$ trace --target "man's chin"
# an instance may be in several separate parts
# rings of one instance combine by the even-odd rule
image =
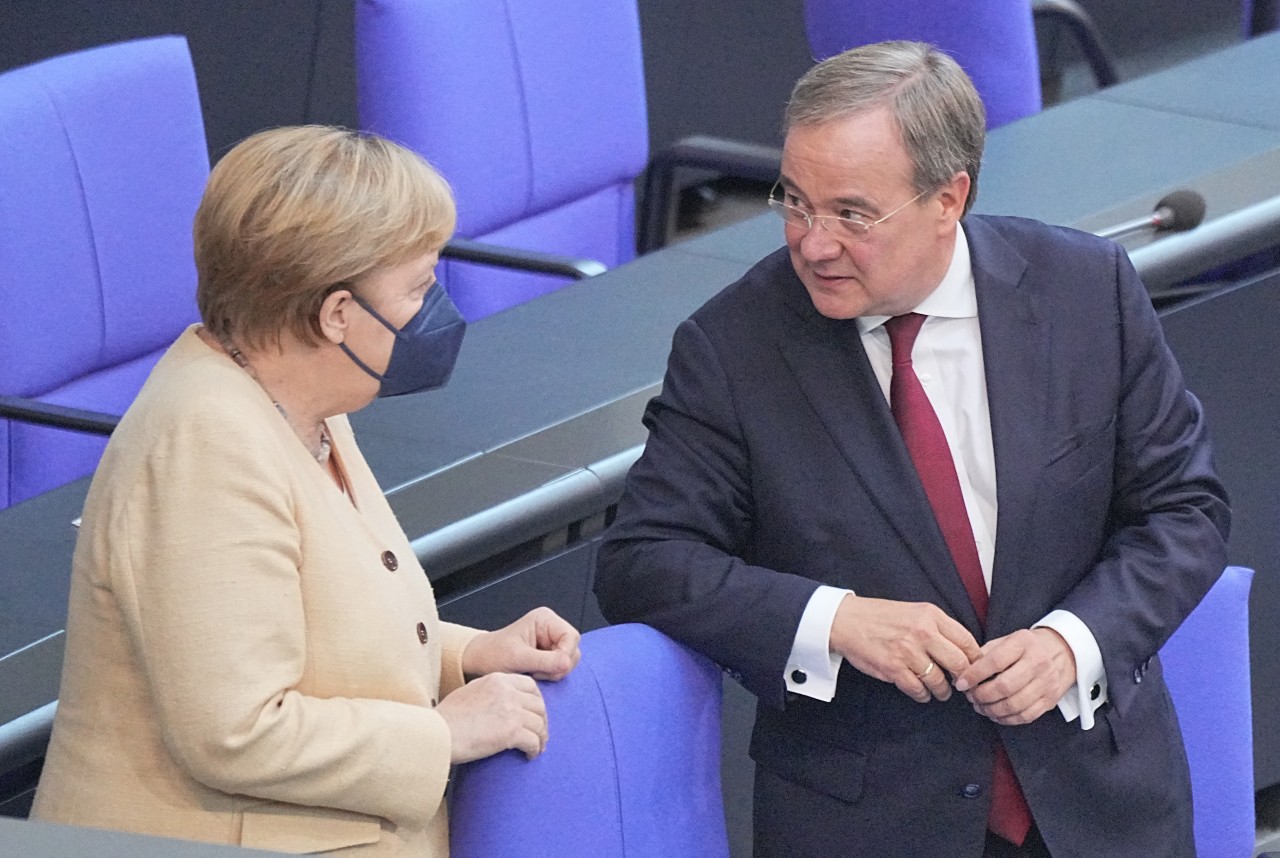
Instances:
[[[863,303],[854,296],[847,294],[837,294],[820,289],[810,288],[808,292],[811,301],[818,313],[825,317],[838,320],[844,320],[851,319],[863,314],[864,309]]]

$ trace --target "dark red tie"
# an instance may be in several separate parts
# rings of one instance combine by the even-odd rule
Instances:
[[[890,339],[892,352],[891,410],[915,467],[962,582],[972,602],[980,622],[985,625],[988,601],[988,593],[952,454],[941,425],[913,368],[911,356],[914,343],[926,317],[916,312],[888,319],[884,325]],[[1012,843],[1022,845],[1031,824],[1031,815],[1002,743],[997,742],[991,809],[988,821],[989,829]]]

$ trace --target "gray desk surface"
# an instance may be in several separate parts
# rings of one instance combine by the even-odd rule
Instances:
[[[645,438],[638,419],[644,402],[660,382],[672,332],[680,320],[781,241],[780,223],[767,214],[685,243],[472,325],[451,385],[438,393],[378,402],[352,418],[363,449],[435,582],[467,560],[476,535],[509,526],[520,539],[546,524],[524,497],[548,492],[569,511],[598,509],[607,490],[605,475],[623,470]],[[991,133],[980,182],[979,211],[1025,215],[1062,223],[1113,223],[1144,212],[1170,187],[1201,182],[1220,211],[1267,195],[1275,174],[1256,181],[1259,166],[1270,169],[1280,157],[1280,123],[1274,70],[1280,66],[1280,33],[1099,94],[1054,108]],[[63,628],[73,531],[87,482],[81,481],[0,513],[0,655],[13,652]],[[14,683],[41,659],[29,651],[0,661],[0,683],[12,709],[49,703],[48,687]]]
[[[95,858],[252,858],[284,855],[279,853],[95,829],[83,828],[0,817],[0,856],[18,858],[67,858],[71,856],[91,856]]]
[[[1098,93],[1095,98],[1122,104],[1137,105],[1184,115],[1280,131],[1280,51],[1280,32],[1273,32],[1220,52],[1215,53],[1158,74],[1134,80]],[[1163,136],[1151,140],[1155,152],[1160,152],[1167,141]]]
[[[1126,105],[1093,97],[1068,103],[1004,127],[991,134],[979,179],[978,211],[996,214],[1018,214],[1054,223],[1071,224],[1129,198],[1163,190],[1280,146],[1280,129],[1262,129],[1248,124],[1206,119],[1139,106]]]

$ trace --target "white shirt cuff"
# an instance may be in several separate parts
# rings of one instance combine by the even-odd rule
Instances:
[[[801,618],[785,671],[785,682],[788,691],[828,702],[834,697],[839,667],[844,659],[830,650],[830,636],[836,613],[845,595],[852,591],[822,585],[812,595]]]
[[[1058,703],[1058,709],[1069,723],[1079,717],[1081,729],[1088,730],[1094,726],[1094,713],[1107,699],[1107,683],[1101,654],[1095,638],[1084,622],[1071,612],[1063,610],[1054,610],[1034,626],[1051,628],[1063,637],[1073,654],[1076,665],[1076,683],[1064,695]]]

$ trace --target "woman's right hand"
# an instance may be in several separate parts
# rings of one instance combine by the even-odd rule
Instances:
[[[545,749],[548,733],[545,704],[535,681],[528,676],[493,672],[460,687],[439,702],[437,711],[446,722],[452,735],[451,761],[456,764],[483,758],[508,749],[520,750],[531,760]]]

